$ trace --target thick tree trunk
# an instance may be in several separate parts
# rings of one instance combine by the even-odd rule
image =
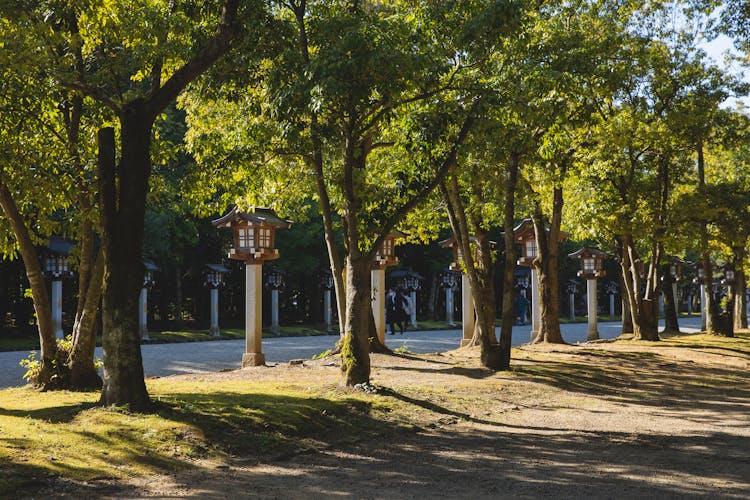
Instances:
[[[114,130],[110,128],[99,130],[99,167],[105,272],[102,309],[104,365],[104,373],[101,402],[106,405],[127,405],[131,410],[140,411],[150,408],[150,400],[145,386],[140,345],[138,318],[138,297],[142,282],[143,265],[141,254],[142,249],[146,194],[150,169],[150,141],[151,119],[139,101],[125,109],[121,117],[122,131],[122,157],[120,167],[115,169],[115,153]]]
[[[536,204],[532,219],[533,219],[538,249],[538,257],[533,261],[538,273],[540,318],[539,333],[533,340],[534,343],[565,343],[561,334],[559,318],[559,291],[558,264],[560,233],[560,226],[562,210],[562,188],[555,188],[554,192],[553,213],[549,229],[546,229],[542,214],[540,205]]]
[[[73,346],[69,357],[68,364],[70,371],[70,387],[77,390],[98,389],[102,388],[102,381],[94,364],[94,356],[98,326],[98,318],[99,304],[101,299],[104,271],[103,247],[99,252],[90,275],[89,285],[85,291],[83,307],[73,332]]]
[[[4,181],[0,176],[0,205],[10,223],[19,246],[31,290],[36,317],[40,343],[40,375],[37,382],[44,388],[50,388],[54,361],[57,354],[57,344],[52,319],[52,308],[36,249],[31,239],[30,233],[10,191]]]
[[[354,257],[348,255],[346,261],[346,309],[344,334],[341,341],[342,385],[351,386],[362,383],[368,383],[370,378],[369,340],[372,316],[371,305],[371,277],[370,273],[371,261],[360,256]]]

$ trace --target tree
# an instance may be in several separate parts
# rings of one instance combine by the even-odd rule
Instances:
[[[503,29],[512,12],[504,3],[480,2],[468,11],[449,5],[416,7],[376,2],[345,2],[339,5],[301,1],[284,3],[286,10],[279,15],[288,21],[287,44],[268,72],[260,89],[250,94],[251,128],[272,139],[261,147],[242,145],[252,166],[286,163],[288,175],[282,180],[278,170],[262,177],[263,188],[254,192],[252,198],[269,191],[266,184],[297,183],[302,175],[311,181],[297,190],[312,187],[321,209],[331,266],[335,278],[342,333],[343,384],[352,385],[370,380],[369,350],[377,345],[370,302],[370,268],[384,240],[409,212],[433,190],[455,162],[460,145],[466,140],[473,122],[473,96],[449,93],[457,76],[464,70],[457,44],[462,33],[456,33],[455,26],[463,26],[474,13],[492,10],[483,25],[497,32]],[[345,248],[340,256],[336,244],[336,215],[339,219]]]
[[[56,77],[62,86],[94,99],[110,109],[119,124],[119,163],[116,154],[114,127],[103,128],[98,135],[98,172],[104,265],[103,318],[104,380],[101,400],[103,404],[124,404],[135,410],[147,409],[150,403],[144,382],[138,331],[138,293],[141,286],[142,250],[145,207],[151,169],[152,128],[160,113],[196,78],[230,50],[232,41],[239,28],[237,21],[240,8],[238,0],[223,1],[219,17],[214,6],[206,5],[205,9],[155,0],[134,5],[124,2],[115,5],[90,3],[54,6],[60,9],[38,13],[40,21],[54,27],[62,19],[73,19],[64,26],[57,28],[58,39],[56,43],[64,57],[69,57],[80,47],[86,73],[75,72],[63,65],[58,66]],[[264,18],[262,2],[243,3],[242,18],[248,26]]]

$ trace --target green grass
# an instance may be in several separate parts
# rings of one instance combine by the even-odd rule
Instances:
[[[38,484],[37,478],[52,475],[80,481],[126,477],[193,467],[194,458],[219,458],[230,455],[277,457],[309,447],[324,446],[347,435],[355,436],[374,432],[380,426],[371,415],[371,397],[365,394],[340,391],[334,387],[310,388],[306,391],[270,382],[226,381],[220,387],[207,382],[150,380],[147,387],[156,405],[156,412],[151,414],[135,414],[112,408],[96,407],[99,392],[39,392],[29,388],[0,389],[0,494],[1,498]]]

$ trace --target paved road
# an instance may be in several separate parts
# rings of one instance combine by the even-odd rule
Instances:
[[[239,368],[245,340],[221,341],[143,345],[142,350],[145,375],[149,377],[186,373],[208,372]],[[333,347],[339,336],[269,338],[263,341],[263,347],[268,363],[285,362],[292,359],[309,358]],[[441,331],[409,331],[402,335],[387,336],[386,344],[393,349],[405,344],[412,353],[442,352],[458,348],[461,338],[461,330],[445,330]],[[23,385],[23,368],[17,363],[29,353],[25,352],[0,352],[0,388]],[[562,333],[565,340],[570,343],[585,342],[587,324],[562,324]],[[530,325],[513,327],[513,345],[517,346],[528,342],[530,337]],[[620,323],[605,323],[599,323],[600,338],[614,338],[620,334]],[[699,332],[700,318],[694,317],[680,320],[681,329],[685,332]],[[101,349],[97,348],[96,356],[102,357]]]

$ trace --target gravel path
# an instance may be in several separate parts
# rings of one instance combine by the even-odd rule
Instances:
[[[195,342],[170,344],[143,344],[142,351],[145,375],[149,377],[202,372],[212,372],[239,368],[245,340],[229,340],[225,341]],[[263,347],[268,363],[285,362],[293,359],[308,358],[332,348],[339,336],[315,336],[311,337],[289,337],[264,339]],[[443,352],[458,348],[461,338],[461,330],[445,330],[441,331],[409,331],[402,335],[387,336],[386,344],[393,349],[406,345],[410,352],[420,353]],[[18,363],[29,354],[25,351],[0,352],[0,388],[24,385],[22,377],[25,370]],[[585,342],[587,325],[583,323],[561,325],[563,338],[569,343]],[[606,339],[618,337],[620,330],[620,322],[601,322],[599,326],[600,337]],[[528,342],[530,337],[530,325],[513,327],[513,345],[518,346]],[[682,319],[680,324],[683,332],[697,332],[700,325],[700,317],[693,317],[688,319]],[[96,356],[102,357],[101,348],[97,348]]]

